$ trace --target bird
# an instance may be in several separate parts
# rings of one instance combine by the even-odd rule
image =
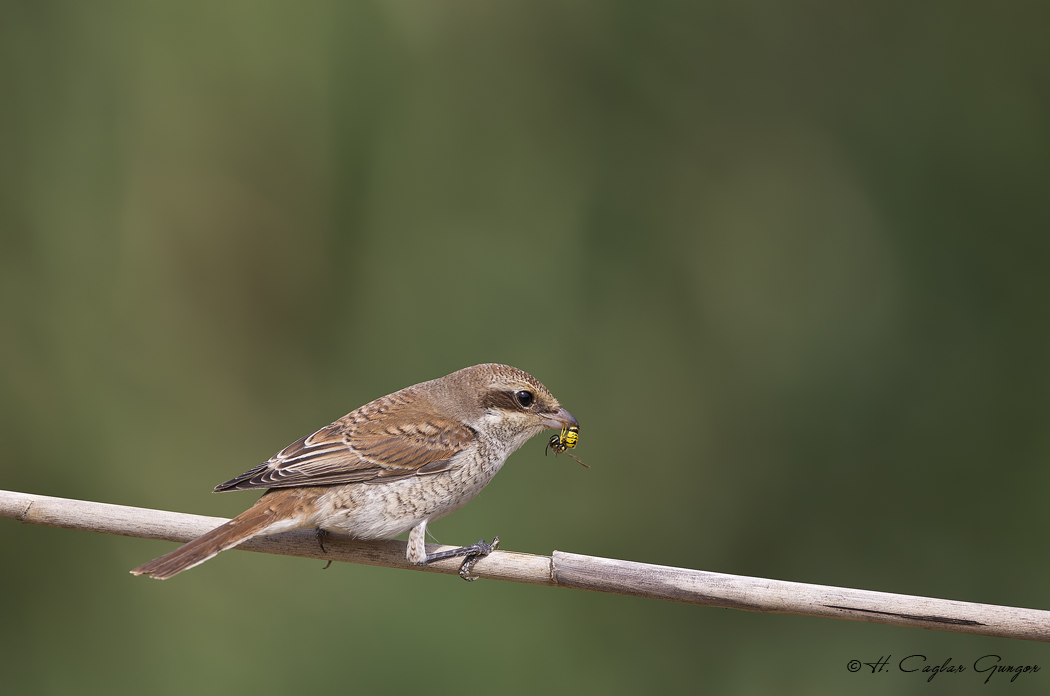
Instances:
[[[452,557],[465,557],[459,575],[471,581],[473,564],[498,546],[498,539],[427,555],[424,542],[428,524],[464,506],[490,482],[511,454],[537,434],[549,428],[579,428],[579,424],[541,382],[523,370],[506,365],[491,363],[468,367],[439,378],[410,386],[375,400],[287,446],[264,463],[215,487],[216,492],[266,488],[265,492],[252,507],[236,517],[167,554],[133,569],[131,573],[166,580],[250,539],[293,530],[316,529],[320,539],[330,531],[361,539],[390,539],[409,531],[406,558],[417,566]]]

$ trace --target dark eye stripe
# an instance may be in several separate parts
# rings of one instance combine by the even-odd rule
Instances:
[[[517,398],[517,394],[521,391],[515,392],[499,389],[493,389],[486,392],[481,399],[481,405],[487,409],[499,409],[515,411],[520,411],[522,407]]]

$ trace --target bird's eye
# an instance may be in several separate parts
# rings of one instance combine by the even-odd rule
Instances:
[[[515,397],[520,406],[524,408],[530,407],[534,401],[534,395],[532,392],[525,390],[516,392]]]

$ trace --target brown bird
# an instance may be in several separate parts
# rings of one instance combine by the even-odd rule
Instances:
[[[336,532],[362,539],[392,538],[410,530],[406,558],[419,566],[450,557],[466,556],[460,574],[467,579],[475,561],[495,548],[499,540],[428,555],[424,544],[427,524],[462,507],[488,484],[510,455],[532,437],[548,428],[578,427],[577,421],[538,380],[520,369],[500,364],[482,364],[457,371],[444,377],[411,386],[368,403],[318,431],[291,444],[268,461],[216,487],[215,491],[268,488],[255,505],[235,518],[170,553],[130,571],[165,580],[253,537],[301,529]]]

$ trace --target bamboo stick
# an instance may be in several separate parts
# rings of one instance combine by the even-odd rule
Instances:
[[[1045,642],[1050,642],[1050,611],[992,605],[774,580],[647,564],[554,551],[551,557],[497,550],[477,563],[473,574],[485,578],[628,595],[741,610],[844,619]],[[180,542],[186,542],[223,523],[225,519],[12,492],[0,491],[0,515],[26,523]],[[333,533],[326,538],[323,552],[312,531],[298,531],[250,540],[236,548],[259,552],[448,574],[458,573],[460,559],[451,559],[420,568],[405,559],[405,542],[353,540]],[[427,545],[428,553],[455,547]]]

